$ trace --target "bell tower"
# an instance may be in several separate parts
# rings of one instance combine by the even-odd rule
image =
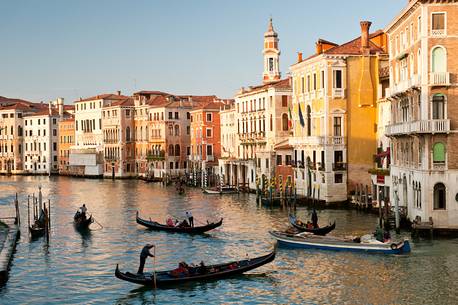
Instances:
[[[263,47],[264,64],[263,83],[266,84],[280,79],[281,76],[280,71],[279,63],[280,51],[278,48],[278,34],[274,30],[272,22],[272,18],[270,18],[267,30],[264,35],[264,49]]]

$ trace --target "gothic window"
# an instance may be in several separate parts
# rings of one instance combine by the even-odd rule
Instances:
[[[169,155],[170,156],[174,156],[174,147],[171,143],[169,146],[169,153],[168,151]]]
[[[444,184],[442,183],[437,183],[434,187],[434,209],[446,209],[446,189]]]
[[[177,144],[175,146],[175,156],[180,156],[180,146],[181,145]]]

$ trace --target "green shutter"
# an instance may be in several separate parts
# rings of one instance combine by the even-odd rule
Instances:
[[[445,145],[442,143],[435,143],[433,149],[433,162],[436,163],[444,163],[445,161]]]

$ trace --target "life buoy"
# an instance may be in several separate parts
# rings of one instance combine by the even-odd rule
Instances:
[[[396,243],[392,243],[390,246],[391,249],[394,250],[398,248],[397,244]]]

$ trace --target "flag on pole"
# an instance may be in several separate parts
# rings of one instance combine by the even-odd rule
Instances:
[[[305,123],[301,109],[300,103],[298,103],[299,120],[301,126],[304,127],[305,127]]]
[[[290,107],[288,107],[289,120],[288,121],[288,129],[291,129],[292,127],[292,115]]]

